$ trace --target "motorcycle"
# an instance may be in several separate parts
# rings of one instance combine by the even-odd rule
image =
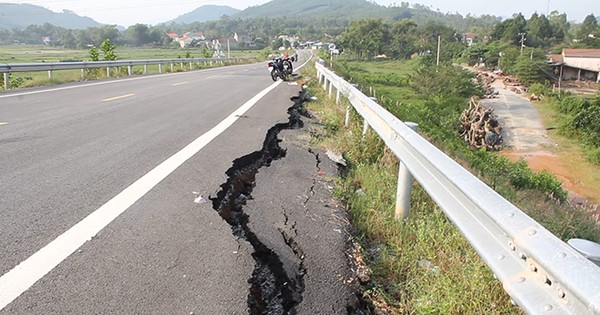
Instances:
[[[284,58],[283,61],[283,66],[284,70],[288,75],[292,75],[293,71],[293,67],[292,62],[289,58]]]
[[[284,64],[284,60],[281,58],[277,57],[268,63],[268,69],[271,75],[272,80],[275,81],[279,78],[285,82],[288,78],[289,74],[291,74]]]

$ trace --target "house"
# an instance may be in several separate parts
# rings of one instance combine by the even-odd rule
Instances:
[[[600,82],[600,49],[569,49],[565,48],[560,55],[556,54],[550,56],[549,61],[554,68],[556,73],[559,75],[561,80],[566,80],[589,81]]]
[[[205,41],[206,39],[203,33],[199,32],[187,32],[180,36],[178,34],[174,33],[168,33],[167,36],[171,38],[171,39],[179,44],[181,48],[186,48],[192,46],[196,46]]]
[[[477,34],[471,33],[465,33],[463,36],[463,42],[469,47],[471,47],[475,41],[477,37]]]
[[[44,36],[43,35],[42,40],[43,45],[48,46],[52,44],[52,41],[50,36]]]

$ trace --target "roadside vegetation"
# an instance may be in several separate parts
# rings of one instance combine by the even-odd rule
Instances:
[[[510,299],[488,268],[454,226],[417,183],[414,188],[410,218],[402,223],[393,219],[398,166],[395,156],[387,150],[376,134],[370,130],[365,139],[361,139],[362,122],[355,114],[349,129],[343,128],[345,104],[338,106],[321,92],[321,86],[314,85],[309,88],[323,100],[310,108],[322,121],[325,132],[315,137],[315,141],[332,150],[342,153],[349,163],[345,176],[339,181],[336,195],[348,208],[368,264],[373,273],[370,284],[365,287],[364,296],[374,304],[392,314],[513,314],[522,312],[510,303]],[[358,86],[366,94],[377,97],[379,103],[402,120],[417,122],[421,134],[563,240],[578,237],[600,242],[600,228],[585,209],[570,206],[566,201],[566,193],[560,186],[560,182],[549,172],[534,173],[524,161],[512,162],[495,152],[471,149],[459,136],[458,122],[461,111],[467,106],[469,97],[481,93],[481,88],[472,82],[472,73],[447,63],[436,67],[433,58],[424,57],[416,60],[396,61],[354,61],[334,60],[334,67],[337,73]]]
[[[205,49],[190,49],[186,50],[169,48],[152,48],[118,47],[111,40],[107,39],[97,47],[93,46],[88,49],[65,49],[32,45],[22,45],[0,46],[0,64],[58,62],[73,62],[113,60],[175,59],[188,58],[212,58],[212,52]],[[79,70],[68,70],[54,71],[50,79],[47,71],[16,73],[10,73],[11,88],[24,88],[42,86],[51,86],[64,83],[108,78],[106,69],[88,69],[83,72]],[[250,51],[244,51],[239,50],[230,52],[231,57],[254,57],[260,60],[265,59],[272,50]],[[190,64],[173,63],[173,67],[163,66],[162,72],[175,72],[189,70]],[[111,77],[123,76],[128,74],[127,69],[116,68],[111,70]],[[193,65],[193,69],[198,69],[221,66],[216,63],[210,64],[198,63]],[[159,74],[159,65],[148,65],[147,74]],[[141,75],[144,71],[144,67],[137,67],[133,69],[133,75]],[[0,75],[0,90],[4,89],[4,77]]]

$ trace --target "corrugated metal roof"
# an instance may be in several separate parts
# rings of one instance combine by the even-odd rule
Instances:
[[[592,58],[600,58],[600,49],[569,49],[565,48],[564,50],[563,48],[563,56],[568,57],[573,57]]]

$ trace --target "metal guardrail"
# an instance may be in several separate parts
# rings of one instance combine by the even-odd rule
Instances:
[[[47,71],[50,78],[52,78],[52,71],[61,70],[85,69],[106,68],[108,77],[110,74],[110,69],[118,67],[128,67],[128,75],[132,75],[132,68],[135,66],[144,66],[144,73],[147,73],[147,65],[159,65],[159,73],[163,73],[162,65],[170,64],[173,71],[173,64],[180,64],[183,69],[187,64],[191,70],[194,63],[212,64],[217,63],[223,64],[226,62],[238,62],[246,60],[251,60],[256,58],[243,57],[245,58],[189,58],[167,59],[139,60],[98,61],[80,62],[34,63],[0,64],[0,73],[4,73],[4,82],[6,91],[10,88],[9,74],[16,72]]]
[[[414,177],[459,229],[494,273],[514,302],[528,314],[600,314],[600,268],[547,230],[480,180],[423,138],[411,128],[364,94],[318,62],[316,68],[319,81],[330,95],[337,89],[337,100],[344,96],[365,121],[365,133],[369,126],[375,130],[389,148],[401,160],[398,192],[405,190],[401,185],[409,185],[402,170],[406,170]],[[397,210],[407,203],[403,200],[398,200]],[[349,118],[347,109],[346,123]]]

